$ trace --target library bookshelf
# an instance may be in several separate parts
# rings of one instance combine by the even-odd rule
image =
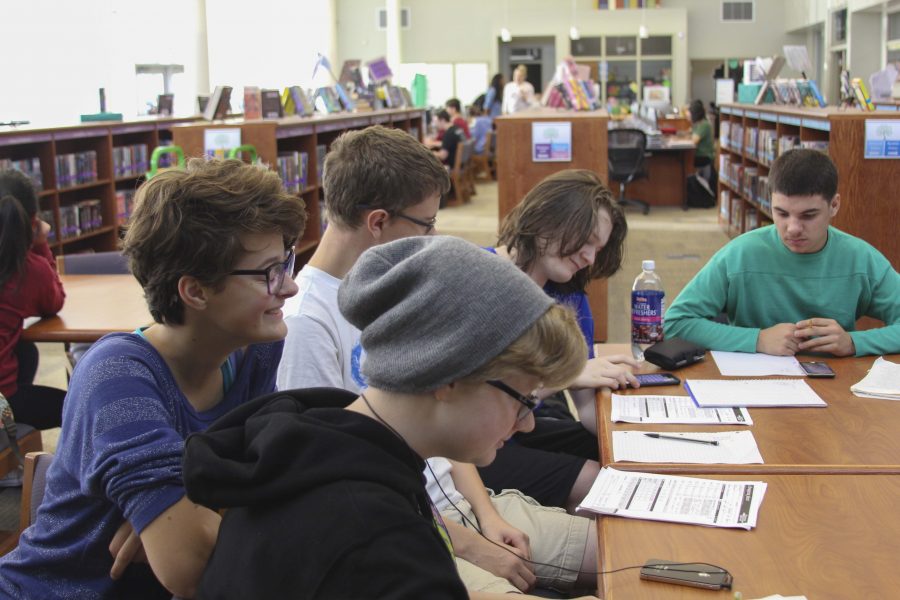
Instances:
[[[152,148],[171,142],[171,127],[181,122],[193,120],[180,118],[148,118],[127,122],[109,122],[67,127],[46,128],[28,127],[0,131],[0,168],[26,165],[38,190],[40,217],[51,225],[50,246],[54,254],[68,254],[89,251],[108,251],[118,248],[119,226],[127,217],[127,208],[124,204],[142,180],[147,167],[141,160],[147,161]]]
[[[900,120],[900,113],[893,111],[864,111],[853,109],[826,108],[822,109],[779,106],[757,106],[730,104],[720,106],[719,168],[719,224],[732,237],[772,222],[770,189],[768,183],[769,167],[778,155],[794,147],[806,146],[822,150],[830,156],[838,170],[841,206],[831,225],[869,242],[885,255],[896,269],[900,266],[900,238],[897,234],[897,224],[900,220],[900,204],[896,200],[896,190],[900,188],[900,159],[864,159],[866,120]]]
[[[237,128],[241,130],[241,144],[253,144],[260,161],[279,171],[287,189],[297,193],[305,202],[308,215],[306,229],[295,247],[298,265],[305,264],[317,246],[325,225],[324,205],[324,192],[322,186],[322,170],[325,156],[333,141],[346,131],[360,129],[376,124],[403,129],[421,142],[424,134],[424,111],[420,109],[390,109],[361,113],[342,113],[310,117],[287,117],[279,119],[233,120],[184,124],[173,127],[173,143],[183,148],[186,158],[204,156],[204,141],[207,130]],[[298,164],[290,166],[294,160]]]

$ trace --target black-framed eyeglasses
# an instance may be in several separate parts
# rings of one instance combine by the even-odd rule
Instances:
[[[295,263],[295,256],[293,247],[290,247],[287,258],[282,262],[275,263],[263,269],[240,269],[231,271],[228,275],[264,275],[266,279],[268,295],[277,295],[281,291],[285,277],[289,272],[292,277]]]
[[[392,216],[401,218],[413,223],[417,225],[425,228],[424,234],[427,235],[431,233],[435,229],[437,218],[433,217],[426,221],[409,216],[402,213],[398,213]]]
[[[517,416],[517,420],[523,420],[531,413],[538,409],[542,404],[542,399],[539,399],[536,393],[532,393],[528,395],[524,395],[503,382],[498,380],[487,380],[487,384],[504,392],[516,400],[523,405],[519,410]]]
[[[437,220],[436,216],[426,220],[415,218],[402,213],[393,213],[385,209],[380,209],[386,211],[390,216],[404,219],[417,225],[425,228],[424,235],[430,234],[435,228]],[[376,210],[376,207],[366,204],[357,204],[358,208],[365,210]]]

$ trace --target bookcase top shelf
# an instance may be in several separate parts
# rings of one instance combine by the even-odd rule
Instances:
[[[17,145],[46,142],[53,140],[61,140],[104,136],[110,134],[115,135],[148,132],[160,129],[168,129],[177,124],[195,122],[199,117],[142,117],[127,121],[110,121],[46,127],[26,125],[13,128],[0,128],[0,145]]]

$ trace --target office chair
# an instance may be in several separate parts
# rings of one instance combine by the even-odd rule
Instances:
[[[649,214],[649,204],[644,201],[625,197],[625,186],[636,179],[649,176],[644,167],[644,156],[646,148],[646,136],[643,131],[636,129],[610,129],[608,133],[608,168],[610,180],[619,182],[619,195],[618,202],[620,206],[631,206],[641,208],[644,215]]]

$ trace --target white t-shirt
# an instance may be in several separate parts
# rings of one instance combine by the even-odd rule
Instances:
[[[305,265],[294,279],[300,289],[295,296],[287,300],[283,309],[288,330],[277,378],[277,388],[282,390],[315,387],[334,387],[357,393],[366,386],[360,372],[363,355],[359,341],[361,332],[347,321],[339,311],[337,295],[341,280],[312,266]],[[451,506],[441,489],[441,487],[454,504],[463,498],[456,488],[450,473],[453,465],[445,458],[432,458],[427,461],[432,468],[425,467],[426,489],[432,501],[440,511]]]
[[[360,331],[349,323],[339,312],[337,295],[341,280],[312,266],[305,265],[294,279],[299,287],[298,294],[287,300],[283,309],[288,330],[283,353],[276,380],[277,388],[282,390],[315,387],[333,387],[358,392],[363,381],[359,373],[360,355]]]
[[[513,81],[506,84],[504,88],[503,101],[502,105],[504,114],[512,114],[527,109],[533,105],[535,100],[535,92],[532,84],[526,81],[520,84]]]
[[[442,512],[451,508],[451,502],[455,504],[464,499],[461,493],[457,490],[451,476],[452,465],[446,458],[434,457],[427,460],[427,464],[424,472],[426,479],[426,490],[430,498],[438,510]]]

